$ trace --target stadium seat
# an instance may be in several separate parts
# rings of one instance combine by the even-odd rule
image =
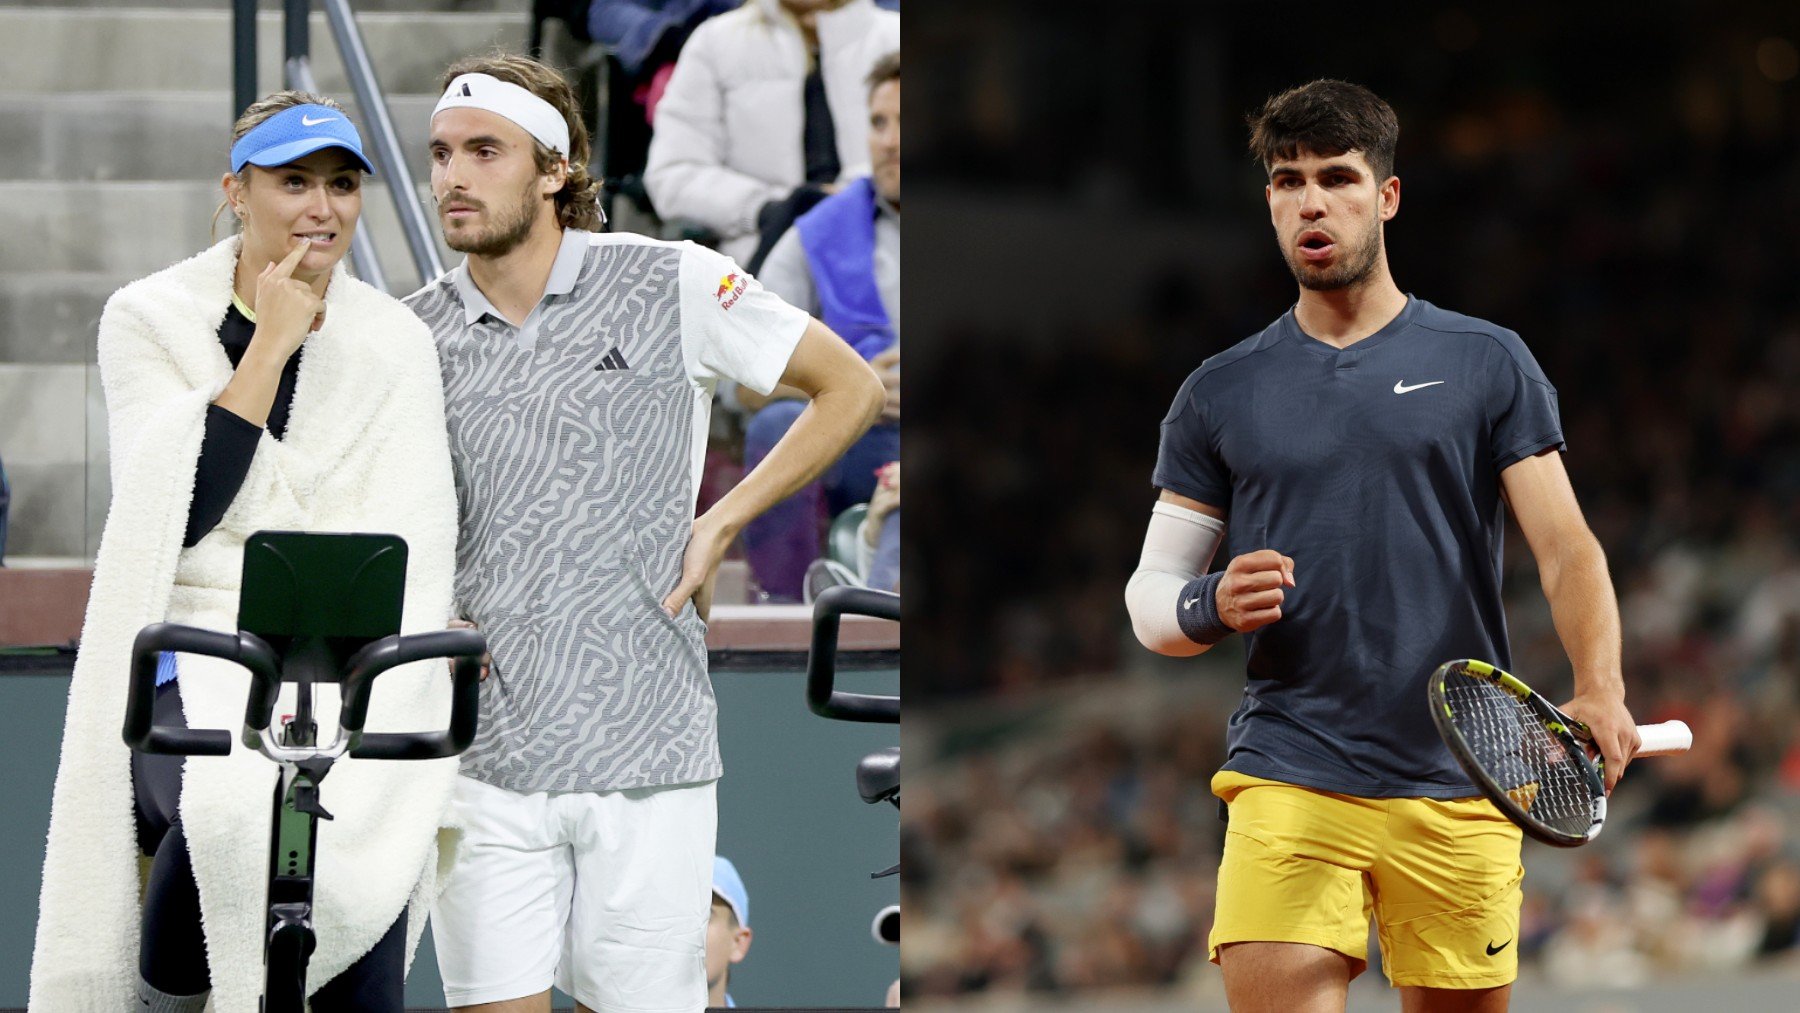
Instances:
[[[827,557],[847,567],[860,576],[864,574],[861,565],[862,552],[859,546],[861,527],[869,509],[868,503],[852,505],[838,515],[831,523],[827,538],[826,549]]]

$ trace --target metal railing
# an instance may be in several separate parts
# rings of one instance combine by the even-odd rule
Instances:
[[[364,136],[379,173],[386,181],[410,255],[423,283],[442,275],[444,267],[390,114],[348,0],[319,0],[331,29],[351,87],[364,119]],[[258,98],[256,21],[259,0],[233,0],[233,74],[234,118]],[[310,61],[310,0],[282,0],[284,15],[284,49],[283,72],[287,88],[318,92]],[[367,229],[357,229],[352,240],[351,258],[358,277],[385,292],[390,288]]]

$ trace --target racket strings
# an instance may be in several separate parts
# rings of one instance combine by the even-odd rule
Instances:
[[[1594,819],[1593,796],[1576,757],[1522,700],[1485,678],[1472,676],[1458,670],[1446,676],[1443,686],[1452,719],[1481,768],[1529,817],[1562,834],[1585,836]]]

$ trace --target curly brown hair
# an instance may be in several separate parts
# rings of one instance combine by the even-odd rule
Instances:
[[[444,73],[439,88],[445,90],[456,77],[471,73],[484,74],[524,88],[547,102],[561,114],[568,126],[570,142],[568,174],[563,188],[554,195],[559,223],[562,227],[597,231],[604,220],[599,205],[601,182],[589,175],[590,142],[578,99],[569,83],[558,70],[539,61],[517,54],[496,52],[488,55],[465,57],[456,61]],[[553,173],[562,157],[539,142],[533,142],[537,168],[540,174]]]
[[[234,124],[231,141],[233,146],[253,129],[275,115],[287,109],[303,105],[320,105],[347,113],[340,104],[331,98],[312,93],[290,89],[275,92],[256,101],[246,108]],[[213,214],[209,228],[209,235],[216,239],[216,231],[219,217],[231,203],[223,198]],[[240,186],[249,185],[249,175],[246,170],[234,174]]]

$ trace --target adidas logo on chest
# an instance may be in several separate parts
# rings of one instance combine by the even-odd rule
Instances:
[[[597,371],[622,371],[631,369],[631,366],[627,363],[618,347],[614,345],[600,360],[593,368]]]

